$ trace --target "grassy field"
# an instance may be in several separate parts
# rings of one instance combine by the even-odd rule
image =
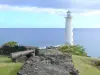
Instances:
[[[0,75],[16,75],[16,74],[19,70],[22,64],[23,63],[12,63],[10,59],[11,58],[9,58],[5,56],[0,56]]]
[[[79,69],[80,73],[79,75],[100,75],[100,70],[95,67],[89,64],[91,64],[91,58],[87,57],[85,57],[77,56],[73,55],[73,61],[76,68]],[[22,63],[12,63],[9,57],[8,59],[6,56],[0,56],[0,75],[16,75],[16,74],[19,70],[22,65]]]
[[[96,66],[91,65],[93,62],[90,60],[96,60],[97,62],[98,59],[89,58],[89,57],[75,56],[74,54],[73,59],[73,61],[76,69],[77,68],[80,72],[80,74],[78,75],[100,75],[100,70],[95,67]]]

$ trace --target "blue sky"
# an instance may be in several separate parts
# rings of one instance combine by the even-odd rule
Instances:
[[[66,11],[69,10],[72,12],[73,19],[72,20],[72,24],[74,28],[100,28],[100,0],[69,0],[0,0],[0,28],[64,28],[65,26],[65,21]]]

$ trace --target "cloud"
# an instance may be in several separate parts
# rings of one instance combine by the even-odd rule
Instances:
[[[31,6],[36,7],[49,8],[61,8],[59,9],[65,8],[69,8],[70,6],[71,1],[69,0],[0,0],[0,4],[4,4],[13,5],[17,6],[15,5],[20,6]]]
[[[75,8],[84,9],[82,10],[86,9],[91,10],[89,9],[94,10],[99,10],[100,8],[100,0],[72,0],[72,1],[71,5],[72,3],[72,8]]]
[[[10,7],[10,9],[16,10],[31,11],[35,11],[35,10],[39,12],[40,11],[47,11],[45,12],[50,11],[48,12],[53,14],[54,13],[58,13],[58,11],[60,15],[61,14],[69,9],[73,12],[76,13],[83,13],[87,12],[91,10],[99,10],[100,8],[100,0],[0,0],[1,7],[0,5],[1,9],[3,5],[3,9],[5,4],[5,8]]]
[[[81,15],[86,16],[91,16],[96,15],[100,15],[100,10],[93,10],[89,11],[85,13],[80,13]]]
[[[29,12],[37,12],[37,13],[41,12],[45,12],[51,14],[55,14],[62,15],[66,14],[67,10],[66,9],[62,9],[48,8],[41,8],[37,7],[23,6],[12,6],[8,5],[4,4],[6,5],[2,4],[4,5],[0,5],[0,10],[12,10],[16,11]]]
[[[81,9],[73,9],[75,8],[69,9],[65,9],[51,8],[43,8],[30,6],[13,6],[5,4],[0,4],[0,10],[11,10],[25,12],[35,12],[39,13],[42,12],[40,13],[45,12],[50,14],[54,14],[62,16],[66,16],[66,12],[69,10],[73,13],[71,14],[84,11]]]
[[[72,8],[87,9],[100,9],[100,0],[0,0],[0,4],[6,4],[16,6],[29,6],[43,8],[50,8],[65,9]]]
[[[82,10],[87,9],[94,9],[92,10],[96,9],[100,9],[100,0],[0,0],[0,4],[7,4],[13,6],[29,6],[33,7],[46,8],[62,9],[70,9],[68,8],[73,9],[73,8],[76,9],[84,9]]]
[[[92,5],[100,3],[100,0],[72,0],[73,3],[80,4],[78,3],[85,5]]]
[[[36,13],[45,12],[51,14],[56,14],[61,16],[65,16],[67,11],[69,10],[67,9],[62,9],[58,8],[60,9],[56,8],[46,8],[40,7],[26,6],[13,6],[5,4],[0,4],[0,10],[12,10],[16,11],[29,12],[38,12]],[[86,9],[82,10],[84,9],[80,9],[76,8],[78,9],[74,8],[69,8],[69,9],[72,13],[73,14],[81,14],[83,16],[87,16],[96,15],[100,14],[100,10],[96,10]]]

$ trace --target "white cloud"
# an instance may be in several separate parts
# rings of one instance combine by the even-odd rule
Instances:
[[[63,9],[59,9],[49,8],[44,8],[34,7],[30,7],[26,6],[28,7],[24,6],[22,7],[18,6],[14,6],[6,5],[1,5],[0,3],[0,10],[12,10],[26,12],[46,12],[51,14],[55,14],[64,15],[65,14],[67,10]]]
[[[16,6],[4,5],[0,4],[0,10],[12,10],[16,11],[29,12],[38,12],[36,13],[45,12],[51,14],[56,14],[61,16],[65,16],[67,11],[69,10],[67,9],[62,9],[48,8],[44,8],[34,7],[22,6],[24,7],[20,6]],[[72,12],[72,14],[77,14],[74,12],[80,12],[81,11],[82,12],[84,10],[80,9],[75,9],[74,8],[70,9]]]
[[[16,6],[4,5],[0,4],[0,10],[12,10],[16,11],[29,12],[38,12],[36,13],[41,12],[46,12],[50,14],[55,14],[63,16],[67,15],[66,14],[67,9],[58,9],[50,8],[46,8],[32,7],[27,7],[29,6],[25,7],[27,6],[19,7],[21,6]],[[81,15],[86,16],[96,15],[100,14],[100,10],[94,10],[82,9],[78,9],[73,8],[69,9],[72,11],[72,14],[81,14]],[[77,13],[77,12],[78,12],[79,13]],[[82,13],[80,13],[80,12],[81,12]]]
[[[91,16],[96,15],[100,15],[100,10],[92,10],[84,13],[80,13],[81,15],[86,16]]]
[[[72,3],[81,4],[87,5],[91,5],[100,3],[100,0],[72,0]]]

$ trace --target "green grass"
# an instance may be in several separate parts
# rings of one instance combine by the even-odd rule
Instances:
[[[100,70],[95,67],[96,66],[91,65],[93,62],[90,60],[96,60],[98,59],[93,59],[88,57],[76,56],[74,54],[73,59],[73,61],[76,69],[77,68],[79,70],[80,74],[78,75],[100,75]]]
[[[11,59],[5,56],[0,56],[0,75],[16,75],[16,74],[19,70],[22,64],[23,63],[15,63],[11,62]]]
[[[96,66],[91,65],[92,62],[90,61],[95,59],[93,59],[88,57],[77,56],[73,55],[73,61],[76,69],[77,68],[80,72],[80,74],[78,75],[100,75],[100,70],[95,67]],[[7,56],[0,56],[0,75],[16,75],[16,74],[19,70],[22,65],[22,63],[15,63],[11,62],[11,59],[6,57]]]

